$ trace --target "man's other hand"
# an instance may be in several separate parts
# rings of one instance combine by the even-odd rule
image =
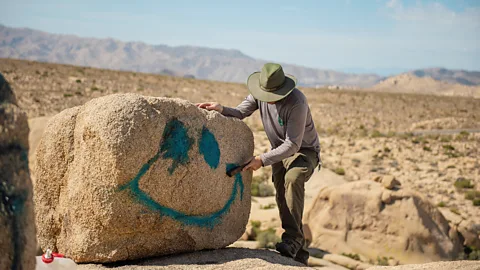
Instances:
[[[223,106],[221,104],[214,102],[207,102],[205,103],[197,103],[196,105],[197,107],[211,111],[214,110],[220,113],[223,111]]]
[[[255,171],[262,167],[263,163],[260,157],[261,156],[256,156],[251,160],[249,164],[244,167],[243,171],[251,170]]]

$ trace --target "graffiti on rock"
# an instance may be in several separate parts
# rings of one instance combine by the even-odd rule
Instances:
[[[221,209],[214,212],[201,215],[190,215],[163,205],[157,202],[139,187],[139,181],[157,160],[161,156],[165,159],[170,158],[174,161],[168,170],[171,175],[178,165],[185,165],[189,162],[188,152],[191,148],[194,140],[187,136],[187,130],[184,124],[180,121],[176,119],[172,119],[166,126],[164,131],[161,145],[158,151],[148,162],[143,165],[135,176],[128,182],[120,187],[120,191],[124,190],[128,190],[134,199],[152,211],[156,212],[162,216],[170,217],[186,225],[190,225],[209,228],[211,229],[220,222],[224,214],[226,214],[237,197],[237,193],[242,201],[243,199],[244,186],[241,174],[236,174],[233,184],[231,194]],[[199,151],[204,157],[206,163],[213,169],[218,168],[220,157],[220,150],[214,135],[205,127],[203,127],[199,144]],[[227,171],[238,164],[226,164]]]

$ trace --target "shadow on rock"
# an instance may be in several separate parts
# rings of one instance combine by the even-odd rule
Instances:
[[[196,269],[210,269],[213,265],[215,269],[247,269],[260,267],[263,269],[287,269],[305,266],[289,258],[284,257],[277,253],[269,250],[256,250],[244,248],[226,248],[224,249],[199,251],[199,252],[186,253],[177,255],[172,255],[142,260],[130,261],[126,261],[109,264],[99,265],[91,264],[78,266],[83,270],[89,269],[144,269],[146,265],[150,269],[161,269],[165,268],[182,269],[192,267]]]

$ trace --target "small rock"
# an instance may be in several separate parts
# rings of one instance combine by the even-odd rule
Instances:
[[[382,195],[381,199],[383,203],[390,204],[392,201],[392,192],[387,190],[382,193]]]
[[[395,266],[399,264],[399,262],[397,260],[393,259],[389,259],[388,261],[388,265],[391,266]]]
[[[397,180],[396,180],[394,176],[389,175],[382,177],[382,184],[385,188],[390,189],[392,189],[401,185],[401,183]]]

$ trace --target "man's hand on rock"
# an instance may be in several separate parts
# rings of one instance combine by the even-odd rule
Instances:
[[[261,156],[257,156],[253,158],[248,165],[245,166],[243,170],[244,171],[250,170],[250,169],[254,171],[258,170],[259,168],[263,166],[263,163],[260,157]]]
[[[214,102],[207,102],[205,103],[197,103],[196,105],[197,107],[211,111],[214,110],[220,113],[223,111],[223,106],[221,104]]]

